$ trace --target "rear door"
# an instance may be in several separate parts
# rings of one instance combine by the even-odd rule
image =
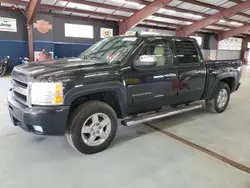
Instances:
[[[180,103],[183,102],[189,102],[199,100],[204,92],[206,75],[206,69],[198,44],[193,40],[195,39],[175,39],[175,62],[177,66],[178,72],[178,98]]]
[[[151,41],[146,44],[136,52],[136,54],[133,58],[131,63],[132,65],[132,70],[124,74],[125,82],[127,89],[128,103],[129,111],[143,111],[155,108],[159,108],[165,105],[173,103],[177,96],[177,88],[173,88],[173,81],[177,79],[177,72],[174,66],[173,61],[172,45],[174,44],[164,39],[159,38]],[[133,68],[133,62],[139,59],[140,55],[155,55],[157,60],[157,65],[154,67],[145,69],[137,69]]]

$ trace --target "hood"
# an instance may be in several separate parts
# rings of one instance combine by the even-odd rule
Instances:
[[[34,79],[42,80],[43,79],[56,80],[56,78],[60,79],[63,77],[67,77],[73,74],[74,75],[85,72],[94,72],[102,70],[104,70],[111,67],[109,64],[96,61],[92,60],[85,60],[78,58],[62,58],[64,59],[59,59],[43,61],[35,63],[27,64],[20,65],[15,67],[15,70],[31,77]]]
[[[63,69],[81,68],[88,67],[94,67],[92,66],[99,67],[100,65],[104,65],[108,63],[101,63],[97,61],[88,60],[84,60],[79,58],[64,58],[62,59],[48,60],[35,63],[25,64],[17,66],[17,69],[28,74],[33,74],[31,75],[38,74],[44,72],[51,71],[55,71]]]

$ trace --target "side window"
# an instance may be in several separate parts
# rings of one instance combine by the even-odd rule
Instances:
[[[198,51],[194,42],[193,41],[185,40],[181,41],[175,41],[176,50],[176,54],[179,62],[181,64],[195,63],[199,63],[200,62],[200,58],[198,52]]]
[[[140,50],[138,55],[135,58],[135,60],[138,60],[140,56],[145,55],[153,55],[156,57],[157,61],[157,67],[158,67],[166,65],[172,65],[173,63],[172,53],[171,49],[169,45],[166,41],[162,40],[156,40],[147,44],[144,48]]]

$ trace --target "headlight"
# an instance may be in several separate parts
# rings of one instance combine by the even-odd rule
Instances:
[[[59,82],[57,83],[36,82],[33,82],[31,88],[31,103],[35,105],[59,105],[63,104],[63,88],[62,83]]]

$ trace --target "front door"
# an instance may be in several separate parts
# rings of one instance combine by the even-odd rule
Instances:
[[[138,51],[132,61],[138,60],[140,56],[145,55],[154,55],[157,60],[157,65],[154,67],[146,69],[136,69],[132,68],[132,70],[124,74],[124,82],[127,88],[128,104],[128,111],[130,112],[137,111],[135,112],[141,111],[141,112],[150,110],[162,107],[163,105],[167,105],[175,103],[176,98],[177,94],[177,88],[174,87],[174,83],[178,78],[177,71],[173,64],[173,57],[170,45],[173,44],[163,39],[156,39],[151,41]]]

